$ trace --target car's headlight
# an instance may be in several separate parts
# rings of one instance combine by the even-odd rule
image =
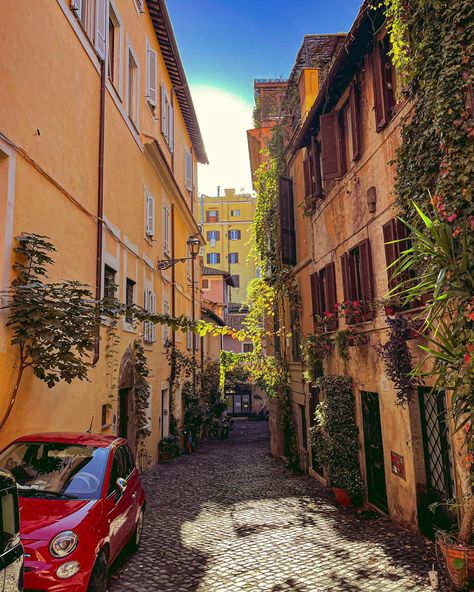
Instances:
[[[53,538],[50,544],[50,551],[53,556],[58,558],[62,558],[67,556],[72,553],[77,546],[78,542],[78,536],[72,531],[64,531],[59,534]]]

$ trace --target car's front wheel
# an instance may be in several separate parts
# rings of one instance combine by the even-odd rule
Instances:
[[[94,565],[91,575],[87,592],[107,592],[108,576],[108,566],[107,557],[104,550],[99,553],[99,554]]]

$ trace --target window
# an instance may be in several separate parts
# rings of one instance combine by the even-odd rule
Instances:
[[[170,212],[169,207],[165,204],[163,204],[163,251],[165,255],[169,255],[170,251]]]
[[[165,324],[163,325],[162,326],[162,333],[163,343],[165,344],[168,342],[170,333],[169,326]],[[168,315],[170,314],[170,309],[168,300],[164,297],[163,302],[163,314]]]
[[[291,179],[284,177],[279,177],[279,194],[280,216],[280,228],[281,250],[282,264],[296,265],[296,242],[295,223],[294,210],[293,187],[293,183]]]
[[[155,233],[155,200],[154,196],[145,190],[145,218],[146,236],[150,238],[154,237]]]
[[[161,107],[162,133],[172,153],[174,149],[174,110],[173,105],[167,93],[164,83],[161,84]]]
[[[229,239],[232,240],[240,240],[241,238],[241,230],[230,230],[229,233]]]
[[[146,98],[149,104],[154,108],[157,106],[157,52],[151,48],[151,47],[147,38],[146,43],[147,60],[146,77]]]
[[[138,81],[138,65],[134,57],[130,48],[128,50],[128,69],[127,92],[127,112],[130,119],[137,127],[138,123],[138,111],[139,103],[138,99],[139,97],[138,90],[139,86]]]
[[[138,12],[141,13],[143,13],[144,12],[143,3],[144,0],[134,0],[134,3]]]
[[[202,288],[205,289],[209,289],[209,280],[207,279],[203,279],[202,282]]]
[[[243,352],[245,353],[249,353],[253,352],[254,348],[253,343],[244,343],[243,346]]]
[[[102,428],[104,428],[108,426],[107,420],[108,414],[108,406],[107,404],[103,404],[101,410],[101,424]]]
[[[106,60],[107,41],[108,33],[108,0],[96,0],[95,2],[91,0],[71,0],[71,7],[91,41],[93,41],[95,48],[99,56],[102,60]]]
[[[240,276],[233,273],[232,278],[234,285],[235,288],[240,288]]]
[[[291,341],[291,348],[293,361],[301,361],[302,352],[301,351],[301,347],[302,341],[300,324],[299,313],[297,309],[293,308],[290,312]]]
[[[317,323],[317,316],[326,316],[328,320],[327,323],[328,331],[336,330],[338,326],[338,320],[336,308],[337,296],[335,273],[335,264],[331,263],[318,272],[311,274],[310,279],[312,303],[312,311],[314,324],[316,329]]]
[[[239,254],[236,252],[231,252],[233,253],[229,253],[229,263],[232,264],[238,264],[239,260]]]
[[[207,239],[209,242],[211,247],[215,247],[216,245],[216,241],[220,241],[220,231],[208,231],[207,234]]]
[[[206,213],[206,222],[218,222],[218,211],[216,210],[207,210]]]
[[[116,271],[108,265],[104,265],[104,298],[107,303],[111,303],[115,300],[116,282]]]
[[[345,319],[350,324],[357,322],[370,320],[374,318],[373,302],[374,296],[374,283],[370,243],[367,238],[341,257],[341,263],[343,283],[344,300],[353,302],[356,301],[360,304],[361,319]]]
[[[235,209],[237,210],[231,210],[231,216],[235,217],[239,217],[241,214],[240,209]]]
[[[342,177],[351,167],[353,162],[361,157],[360,122],[358,104],[358,90],[355,82],[350,88],[348,101],[342,108],[340,112],[336,111],[320,116],[322,163],[324,179],[334,179]]]
[[[185,147],[185,184],[187,191],[191,192],[193,188],[193,156],[191,152]]]
[[[210,253],[208,254],[207,255],[207,263],[215,265],[220,263],[220,254],[218,253]]]
[[[126,278],[126,302],[127,310],[125,315],[125,319],[127,323],[132,324],[133,322],[133,312],[127,308],[133,306],[134,300],[135,282],[129,278]]]
[[[393,116],[395,101],[395,71],[390,58],[390,41],[387,34],[382,40],[377,42],[374,49],[372,64],[373,87],[374,97],[374,107],[376,122],[376,129],[378,133],[388,124]]]
[[[144,310],[152,314],[156,313],[156,297],[154,293],[149,289],[145,289],[144,294]],[[143,338],[146,343],[152,343],[156,341],[156,328],[155,324],[151,321],[145,321],[143,329]]]
[[[260,278],[261,276],[261,272],[260,268],[257,267],[255,271],[256,278]]]

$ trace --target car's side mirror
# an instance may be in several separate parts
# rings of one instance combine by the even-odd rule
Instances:
[[[127,487],[127,480],[123,478],[118,478],[116,482],[116,489],[117,493],[121,496],[123,495]]]

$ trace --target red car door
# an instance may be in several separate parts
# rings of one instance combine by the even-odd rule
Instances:
[[[134,522],[134,501],[132,488],[128,484],[122,494],[118,492],[116,483],[119,478],[126,480],[129,469],[128,455],[125,446],[121,445],[115,451],[112,466],[107,494],[107,517],[109,529],[110,547],[110,558],[113,559],[123,547],[127,541],[130,535],[131,524]]]

